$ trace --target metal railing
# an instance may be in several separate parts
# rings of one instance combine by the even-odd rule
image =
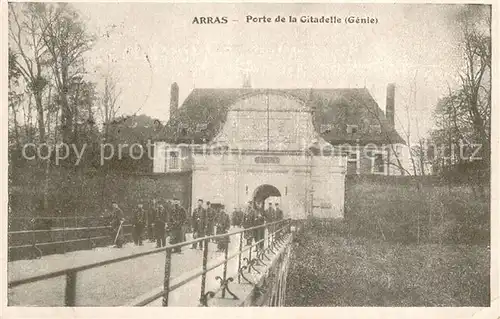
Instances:
[[[10,231],[47,230],[51,229],[70,228],[92,227],[101,226],[105,224],[104,218],[88,216],[59,217],[55,216],[37,217],[13,217],[9,216],[8,222]]]
[[[62,252],[67,253],[69,244],[84,243],[88,243],[87,249],[91,249],[97,246],[96,242],[100,240],[108,239],[112,240],[110,234],[104,234],[92,235],[93,232],[111,231],[111,226],[86,226],[88,227],[68,228],[62,228],[37,230],[37,229],[17,231],[8,231],[8,244],[9,254],[19,250],[32,248],[37,258],[41,258],[44,254],[45,247],[51,246],[53,247],[58,246],[62,248]],[[127,238],[131,236],[131,227],[133,226],[128,224],[124,226],[124,234]],[[47,239],[55,239],[56,240],[49,240]]]
[[[238,299],[229,289],[228,284],[234,280],[232,277],[227,277],[227,262],[234,258],[238,257],[238,284],[242,279],[250,283],[252,282],[245,276],[245,270],[249,273],[255,269],[255,265],[267,258],[266,253],[272,252],[283,242],[285,235],[290,233],[292,229],[292,222],[290,218],[225,234],[208,236],[163,247],[154,249],[148,251],[88,264],[12,281],[7,284],[10,288],[63,276],[66,278],[64,306],[76,306],[76,292],[77,274],[83,271],[159,253],[165,252],[165,260],[163,290],[141,300],[137,300],[131,305],[136,306],[144,306],[162,297],[162,306],[168,306],[169,293],[191,281],[201,276],[200,299],[200,306],[206,306],[209,299],[214,297],[216,293],[221,292],[223,299],[227,291],[234,299]],[[173,251],[203,241],[203,253],[202,270],[182,279],[171,285],[171,268]],[[225,249],[224,260],[208,266],[208,245],[211,240],[221,240],[239,234],[239,250],[229,256],[229,249]],[[215,291],[206,291],[206,273],[223,265],[223,272],[222,277],[218,276],[215,278],[220,281],[220,287]],[[249,232],[262,231],[268,230],[267,236],[263,235],[261,239],[254,238],[253,243],[244,247],[243,242],[245,235]],[[248,251],[248,258],[241,255]],[[255,258],[252,258],[252,252],[256,253]],[[246,261],[246,265],[242,265],[242,261]]]

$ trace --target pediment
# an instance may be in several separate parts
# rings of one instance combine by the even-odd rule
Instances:
[[[314,130],[311,111],[307,103],[289,94],[276,92],[259,92],[259,93],[244,96],[233,103],[229,108],[225,124],[213,143],[228,145],[230,149],[262,150],[275,151],[301,151],[315,144],[328,144]]]

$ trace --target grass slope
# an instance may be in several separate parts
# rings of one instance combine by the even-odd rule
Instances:
[[[474,245],[404,244],[349,236],[339,229],[345,227],[342,222],[325,231],[313,226],[305,230],[301,235],[294,250],[294,258],[289,271],[286,306],[401,306],[489,306],[489,247],[485,245]]]

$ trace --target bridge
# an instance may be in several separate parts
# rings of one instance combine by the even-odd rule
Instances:
[[[285,300],[286,278],[292,251],[292,242],[299,222],[288,219],[246,229],[233,227],[229,233],[188,240],[178,244],[158,248],[147,242],[142,246],[127,244],[121,249],[91,246],[92,249],[71,251],[64,254],[51,254],[32,259],[11,260],[8,265],[8,306],[203,306],[207,307],[244,306],[282,306]],[[262,240],[247,242],[246,236],[262,230],[265,235]],[[222,252],[216,251],[217,241],[229,239],[228,249]],[[25,231],[22,236],[35,236],[42,233],[61,232],[57,230]],[[69,239],[69,243],[74,242],[92,243],[92,235],[85,238]],[[26,251],[28,245],[13,245],[10,250]],[[30,250],[40,254],[42,250],[35,241]],[[193,243],[204,242],[203,249],[193,249]],[[45,244],[55,246],[65,242],[56,240]],[[83,230],[77,228],[73,232],[66,228],[65,235],[72,234]],[[176,248],[181,248],[181,253],[174,253]],[[93,227],[86,227],[88,233]]]

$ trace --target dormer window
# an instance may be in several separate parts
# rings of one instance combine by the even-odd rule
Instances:
[[[181,123],[178,127],[178,131],[181,136],[186,136],[188,132],[188,125],[186,124]]]
[[[199,132],[197,133],[205,131],[207,128],[207,123],[200,123],[202,124],[197,124],[196,128],[196,132]]]
[[[321,124],[320,129],[320,133],[324,134],[325,133],[329,133],[332,129],[332,125],[330,124]]]
[[[356,134],[358,131],[358,126],[356,125],[347,125],[347,133],[350,134]]]
[[[378,124],[374,124],[370,125],[370,128],[371,132],[377,133],[381,133],[381,126]]]

